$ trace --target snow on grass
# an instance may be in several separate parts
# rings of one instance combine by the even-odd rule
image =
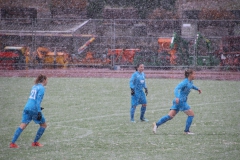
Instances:
[[[139,121],[140,111],[140,106],[137,107],[135,115],[136,124],[129,123],[130,96],[129,79],[71,78],[49,78],[44,99],[42,103],[43,110],[48,126],[40,141],[45,146],[41,148],[35,148],[31,147],[31,143],[39,126],[31,122],[18,139],[17,144],[21,147],[18,149],[13,149],[7,148],[10,142],[14,132],[20,123],[22,110],[26,102],[29,92],[34,80],[33,78],[4,78],[0,77],[0,99],[1,103],[0,108],[0,159],[84,159],[160,159],[165,160],[169,159],[173,160],[190,159],[202,160],[209,159],[238,159],[240,147],[240,124],[239,119],[240,115],[239,108],[240,82],[236,81],[215,81],[195,80],[194,84],[202,89],[202,95],[195,91],[191,91],[188,102],[195,114],[191,130],[196,135],[183,135],[186,118],[186,114],[180,112],[174,119],[159,127],[156,134],[152,134],[151,127],[152,122],[156,121],[162,116],[167,114],[172,103],[173,94],[173,90],[180,80],[166,79],[148,79],[147,83],[149,90],[149,94],[147,97],[148,103],[146,116],[151,122],[145,123]]]

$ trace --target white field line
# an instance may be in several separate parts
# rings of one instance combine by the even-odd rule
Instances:
[[[92,130],[88,130],[85,128],[76,127],[68,126],[63,126],[62,124],[66,122],[66,123],[69,122],[81,121],[86,120],[96,119],[109,117],[122,116],[129,115],[129,113],[119,113],[121,114],[117,114],[105,115],[92,117],[88,118],[84,118],[72,120],[66,121],[61,121],[49,123],[48,126],[51,127],[51,124],[55,124],[58,123],[62,126],[56,126],[52,125],[55,127],[60,127],[65,128],[70,127],[76,129],[86,129],[86,133],[82,135],[80,135],[76,137],[74,137],[74,139],[79,138],[79,139],[82,138],[86,137],[92,134],[93,132]],[[240,102],[240,100],[234,100],[236,101],[226,102],[218,102],[210,103],[206,103],[191,105],[192,106],[200,106],[208,104],[225,104]],[[0,129],[3,130],[7,130],[11,128],[12,130],[12,128],[16,128],[16,126],[7,126],[9,127],[4,127]],[[157,111],[164,110],[168,107],[164,108],[163,108],[155,110],[148,110],[150,113],[150,111],[152,112]],[[69,141],[70,140],[68,136],[68,139],[64,139],[60,141],[55,141],[53,142],[58,142]],[[0,149],[0,151],[4,151],[10,149],[7,147],[5,148]],[[26,145],[22,145],[22,146],[26,147]],[[8,144],[7,144],[5,145],[10,145]]]
[[[225,103],[229,104],[227,103],[233,103],[240,102],[240,100],[234,100],[236,101],[225,102],[227,101],[224,102],[222,101],[210,103],[205,103],[190,105],[193,106],[200,106],[212,104],[227,104]]]
[[[119,113],[107,115],[104,115],[92,117],[76,119],[69,120],[65,121],[49,122],[48,121],[48,125],[55,124],[60,124],[72,122],[83,121],[89,120],[98,119],[109,117],[124,116],[129,115],[129,112],[125,112],[127,113]],[[202,106],[214,104],[224,104],[235,103],[240,102],[240,100],[237,100],[228,102],[227,101],[223,102],[224,101],[219,102],[207,103],[195,104],[190,105],[192,106]],[[172,106],[167,106],[169,107],[161,107],[161,109],[157,109],[151,110],[152,109],[147,109],[146,113],[148,112],[152,112],[165,110],[170,108]],[[6,130],[10,128],[14,128],[18,127],[16,125],[14,126],[2,127],[1,130]]]
[[[85,134],[81,134],[77,136],[71,137],[73,138],[66,137],[65,139],[59,140],[53,139],[55,140],[50,140],[51,143],[48,144],[56,143],[61,142],[71,141],[75,141],[77,139],[81,139],[88,136],[92,134],[94,132],[91,130],[87,130],[89,129],[84,128],[69,126],[64,126],[60,125],[62,126],[54,126],[51,128],[67,128],[67,127],[72,129],[81,130],[86,130],[86,133]],[[9,144],[6,145],[7,147],[0,149],[0,151],[4,151],[9,149],[8,146]],[[21,144],[20,148],[21,147],[27,148],[26,147],[29,145],[27,144]],[[50,128],[52,127],[48,125],[48,128]],[[29,147],[31,147],[30,144]],[[44,144],[43,142],[42,144]]]
[[[69,127],[72,131],[72,129],[81,130],[86,130],[86,133],[84,134],[80,134],[79,136],[75,136],[71,138],[70,138],[66,136],[66,138],[61,140],[55,140],[57,139],[51,140],[49,141],[52,143],[48,143],[48,145],[52,144],[55,143],[53,144],[60,142],[72,141],[76,141],[76,139],[81,139],[86,137],[92,134],[94,132],[91,130],[89,130],[85,128],[76,127],[68,126],[64,126],[60,125],[62,126],[55,126],[52,128],[65,128]],[[6,143],[6,147],[2,148],[0,148],[0,151],[5,151],[11,149],[8,146],[10,142],[7,145]],[[22,144],[21,143],[20,148],[22,147],[23,148],[30,147],[28,148],[32,147],[26,142],[26,144]],[[43,143],[42,143],[43,145],[45,144]],[[48,126],[49,128],[49,125]]]
[[[84,128],[69,126],[62,126],[64,125],[58,126],[49,126],[48,124],[49,128],[53,127],[51,128],[70,128],[71,131],[72,129],[79,130],[86,130],[86,133],[81,135],[81,134],[77,136],[71,137],[73,138],[66,137],[66,139],[61,140],[59,141],[60,140],[55,140],[55,139],[51,142],[55,143],[53,142],[60,142],[74,140],[83,138],[88,136],[92,134],[94,132],[91,130],[86,129],[88,128]]]

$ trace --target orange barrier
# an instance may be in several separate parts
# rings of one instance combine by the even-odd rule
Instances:
[[[171,55],[170,59],[170,63],[172,64],[176,64],[176,58],[177,58],[175,54],[176,54],[176,45],[174,45],[174,49],[171,49],[170,46],[172,39],[173,38],[159,38],[158,41],[159,47],[160,47],[158,51],[159,53],[167,51],[165,52],[167,52]]]
[[[115,63],[121,63],[119,64],[126,63],[133,63],[134,57],[136,52],[140,51],[140,49],[109,49],[108,52],[108,56],[116,55],[114,56],[116,56],[115,59]]]
[[[100,58],[98,57],[96,53],[92,52],[88,51],[90,52],[87,52],[85,57],[81,60],[78,62],[85,64],[98,64],[102,65],[109,64],[110,62],[109,58],[108,60],[106,56],[104,58],[104,56]]]

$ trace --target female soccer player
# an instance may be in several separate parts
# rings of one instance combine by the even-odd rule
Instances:
[[[142,104],[140,116],[140,120],[143,121],[148,122],[148,121],[144,116],[146,110],[147,102],[146,97],[148,93],[148,90],[145,81],[145,74],[143,73],[144,67],[144,65],[143,64],[139,64],[136,66],[136,70],[132,75],[130,79],[131,98],[130,118],[131,122],[136,123],[134,119],[134,115],[137,105]],[[143,88],[145,89],[145,93],[144,95]]]
[[[169,120],[171,120],[179,111],[183,111],[188,117],[187,116],[186,124],[184,132],[186,134],[195,134],[191,132],[190,132],[189,128],[190,128],[192,121],[194,117],[194,113],[191,109],[187,102],[188,96],[190,92],[191,89],[197,90],[199,93],[200,94],[201,92],[202,91],[195,86],[194,87],[192,80],[194,80],[195,76],[195,74],[193,70],[190,69],[185,71],[185,78],[182,82],[178,84],[174,90],[175,97],[173,100],[173,105],[170,109],[169,113],[161,118],[159,120],[156,124],[154,121],[153,126],[153,133],[156,133],[157,128],[161,125]]]
[[[22,116],[22,121],[20,125],[16,130],[12,139],[12,141],[10,144],[10,148],[18,148],[18,145],[15,143],[22,132],[32,120],[37,124],[41,125],[36,134],[36,136],[33,142],[32,141],[32,146],[40,147],[44,146],[37,141],[40,139],[44,132],[47,125],[45,121],[44,115],[43,115],[41,110],[43,109],[41,106],[42,98],[43,100],[45,90],[44,86],[48,85],[47,84],[47,77],[44,75],[40,74],[36,79],[35,81],[35,85],[33,86],[31,90],[30,95],[26,104],[23,111]]]

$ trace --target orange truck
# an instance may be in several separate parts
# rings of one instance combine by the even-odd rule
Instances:
[[[15,46],[6,46],[3,52],[0,52],[0,69],[5,70],[26,69],[26,63],[30,62],[29,61],[29,48],[24,46],[23,47]]]
[[[62,52],[55,52],[57,51],[52,52],[49,48],[43,47],[38,47],[36,53],[37,51],[37,58],[39,62],[37,63],[41,63],[46,66],[51,67],[55,65],[62,68],[62,67],[65,68],[67,67],[69,62],[71,58],[69,54],[70,53]]]

